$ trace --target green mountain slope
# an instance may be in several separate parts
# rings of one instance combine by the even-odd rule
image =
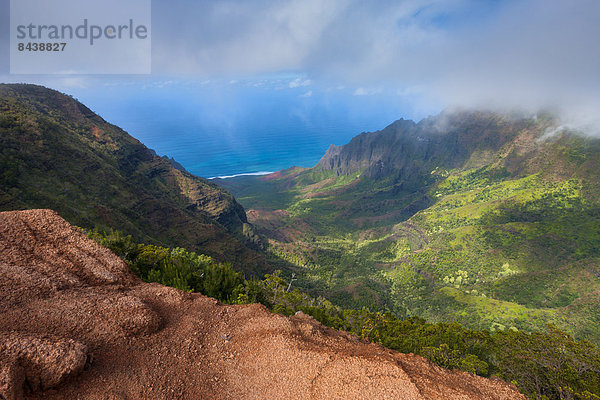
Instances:
[[[248,233],[252,231],[243,208],[237,203],[231,194],[207,180],[199,178],[173,166],[173,160],[159,157],[151,150],[119,128],[108,123],[76,100],[58,92],[36,85],[11,85],[1,84],[0,89],[0,210],[35,208],[52,208],[72,223],[86,228],[117,229],[132,235],[140,241],[171,246],[181,246],[210,255],[218,259],[232,262],[238,267],[261,276],[267,269],[264,258],[246,245]]]
[[[347,307],[388,308],[401,317],[418,315],[433,321],[456,321],[474,328],[538,330],[549,323],[600,344],[600,166],[600,141],[563,130],[547,138],[546,133],[556,129],[556,122],[549,114],[531,118],[482,112],[445,113],[418,123],[399,121],[379,132],[362,134],[343,147],[332,147],[314,169],[295,168],[265,177],[239,177],[218,182],[231,190],[248,210],[249,219],[269,238],[269,251],[288,261],[303,287]]]

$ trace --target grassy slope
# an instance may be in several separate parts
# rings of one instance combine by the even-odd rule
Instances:
[[[33,85],[0,85],[0,210],[32,208],[52,208],[72,223],[87,228],[115,228],[131,234],[140,241],[171,246],[182,246],[211,255],[219,259],[234,262],[237,267],[261,276],[265,269],[264,258],[243,245],[246,215],[243,209],[230,194],[211,182],[176,169],[166,160],[157,156],[138,141],[119,128],[108,123],[77,101],[56,91]]]
[[[432,168],[433,183],[415,192],[404,192],[395,189],[394,182],[361,177],[361,172],[339,177],[328,171],[298,169],[267,177],[245,177],[223,182],[249,210],[249,217],[270,240],[270,250],[295,266],[301,286],[347,307],[389,308],[400,316],[421,315],[433,321],[458,321],[470,327],[494,329],[543,329],[548,322],[600,344],[600,267],[600,208],[598,190],[600,179],[600,142],[566,134],[546,141],[538,140],[543,131],[542,123],[524,131],[495,153],[473,153],[461,168]]]

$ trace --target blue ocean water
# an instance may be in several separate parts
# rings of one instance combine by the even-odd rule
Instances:
[[[293,166],[313,167],[332,143],[344,144],[361,131],[351,123],[337,124],[339,120],[312,121],[308,123],[292,116],[281,113],[264,118],[259,115],[246,119],[242,123],[235,126],[208,127],[202,122],[189,117],[180,119],[173,116],[165,120],[161,114],[154,118],[132,119],[122,124],[130,127],[129,132],[161,155],[173,157],[187,169],[194,174],[205,177],[276,171]]]
[[[354,96],[348,91],[318,91],[305,88],[298,89],[219,84],[221,85],[181,85],[140,88],[109,87],[91,91],[82,90],[75,96],[108,121],[121,127],[159,154],[173,157],[193,174],[205,177],[226,176],[238,174],[276,171],[293,166],[310,167],[315,165],[331,144],[342,145],[361,132],[381,129],[398,118],[406,116],[406,106],[395,96]]]

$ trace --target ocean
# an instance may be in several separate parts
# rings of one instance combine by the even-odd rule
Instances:
[[[210,178],[243,174],[273,172],[293,166],[308,167],[314,166],[332,143],[344,144],[361,131],[350,124],[337,125],[333,123],[327,124],[317,124],[309,126],[293,119],[287,121],[283,120],[274,121],[267,125],[254,121],[246,121],[243,127],[231,131],[215,129],[204,129],[188,121],[158,120],[152,121],[132,121],[123,124],[136,126],[130,132],[149,147],[155,149],[158,154],[172,157],[184,166],[187,170],[196,175]],[[171,131],[170,135],[164,134]]]
[[[160,155],[172,157],[193,174],[207,178],[243,174],[273,172],[293,166],[313,167],[331,144],[342,145],[361,132],[379,130],[407,114],[402,111],[407,108],[396,96],[355,96],[344,90],[314,92],[302,87],[298,90],[227,85],[207,86],[187,86],[136,88],[103,88],[99,90],[79,90],[76,97],[109,122],[119,126]]]

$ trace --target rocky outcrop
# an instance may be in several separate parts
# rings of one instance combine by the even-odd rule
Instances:
[[[329,329],[303,314],[288,318],[270,313],[261,305],[225,306],[213,299],[154,284],[143,283],[133,275],[123,261],[85,236],[51,210],[0,212],[0,399],[19,399],[289,399],[523,399],[516,389],[507,383],[440,368],[420,357],[393,352],[373,344],[362,343],[356,337]]]

